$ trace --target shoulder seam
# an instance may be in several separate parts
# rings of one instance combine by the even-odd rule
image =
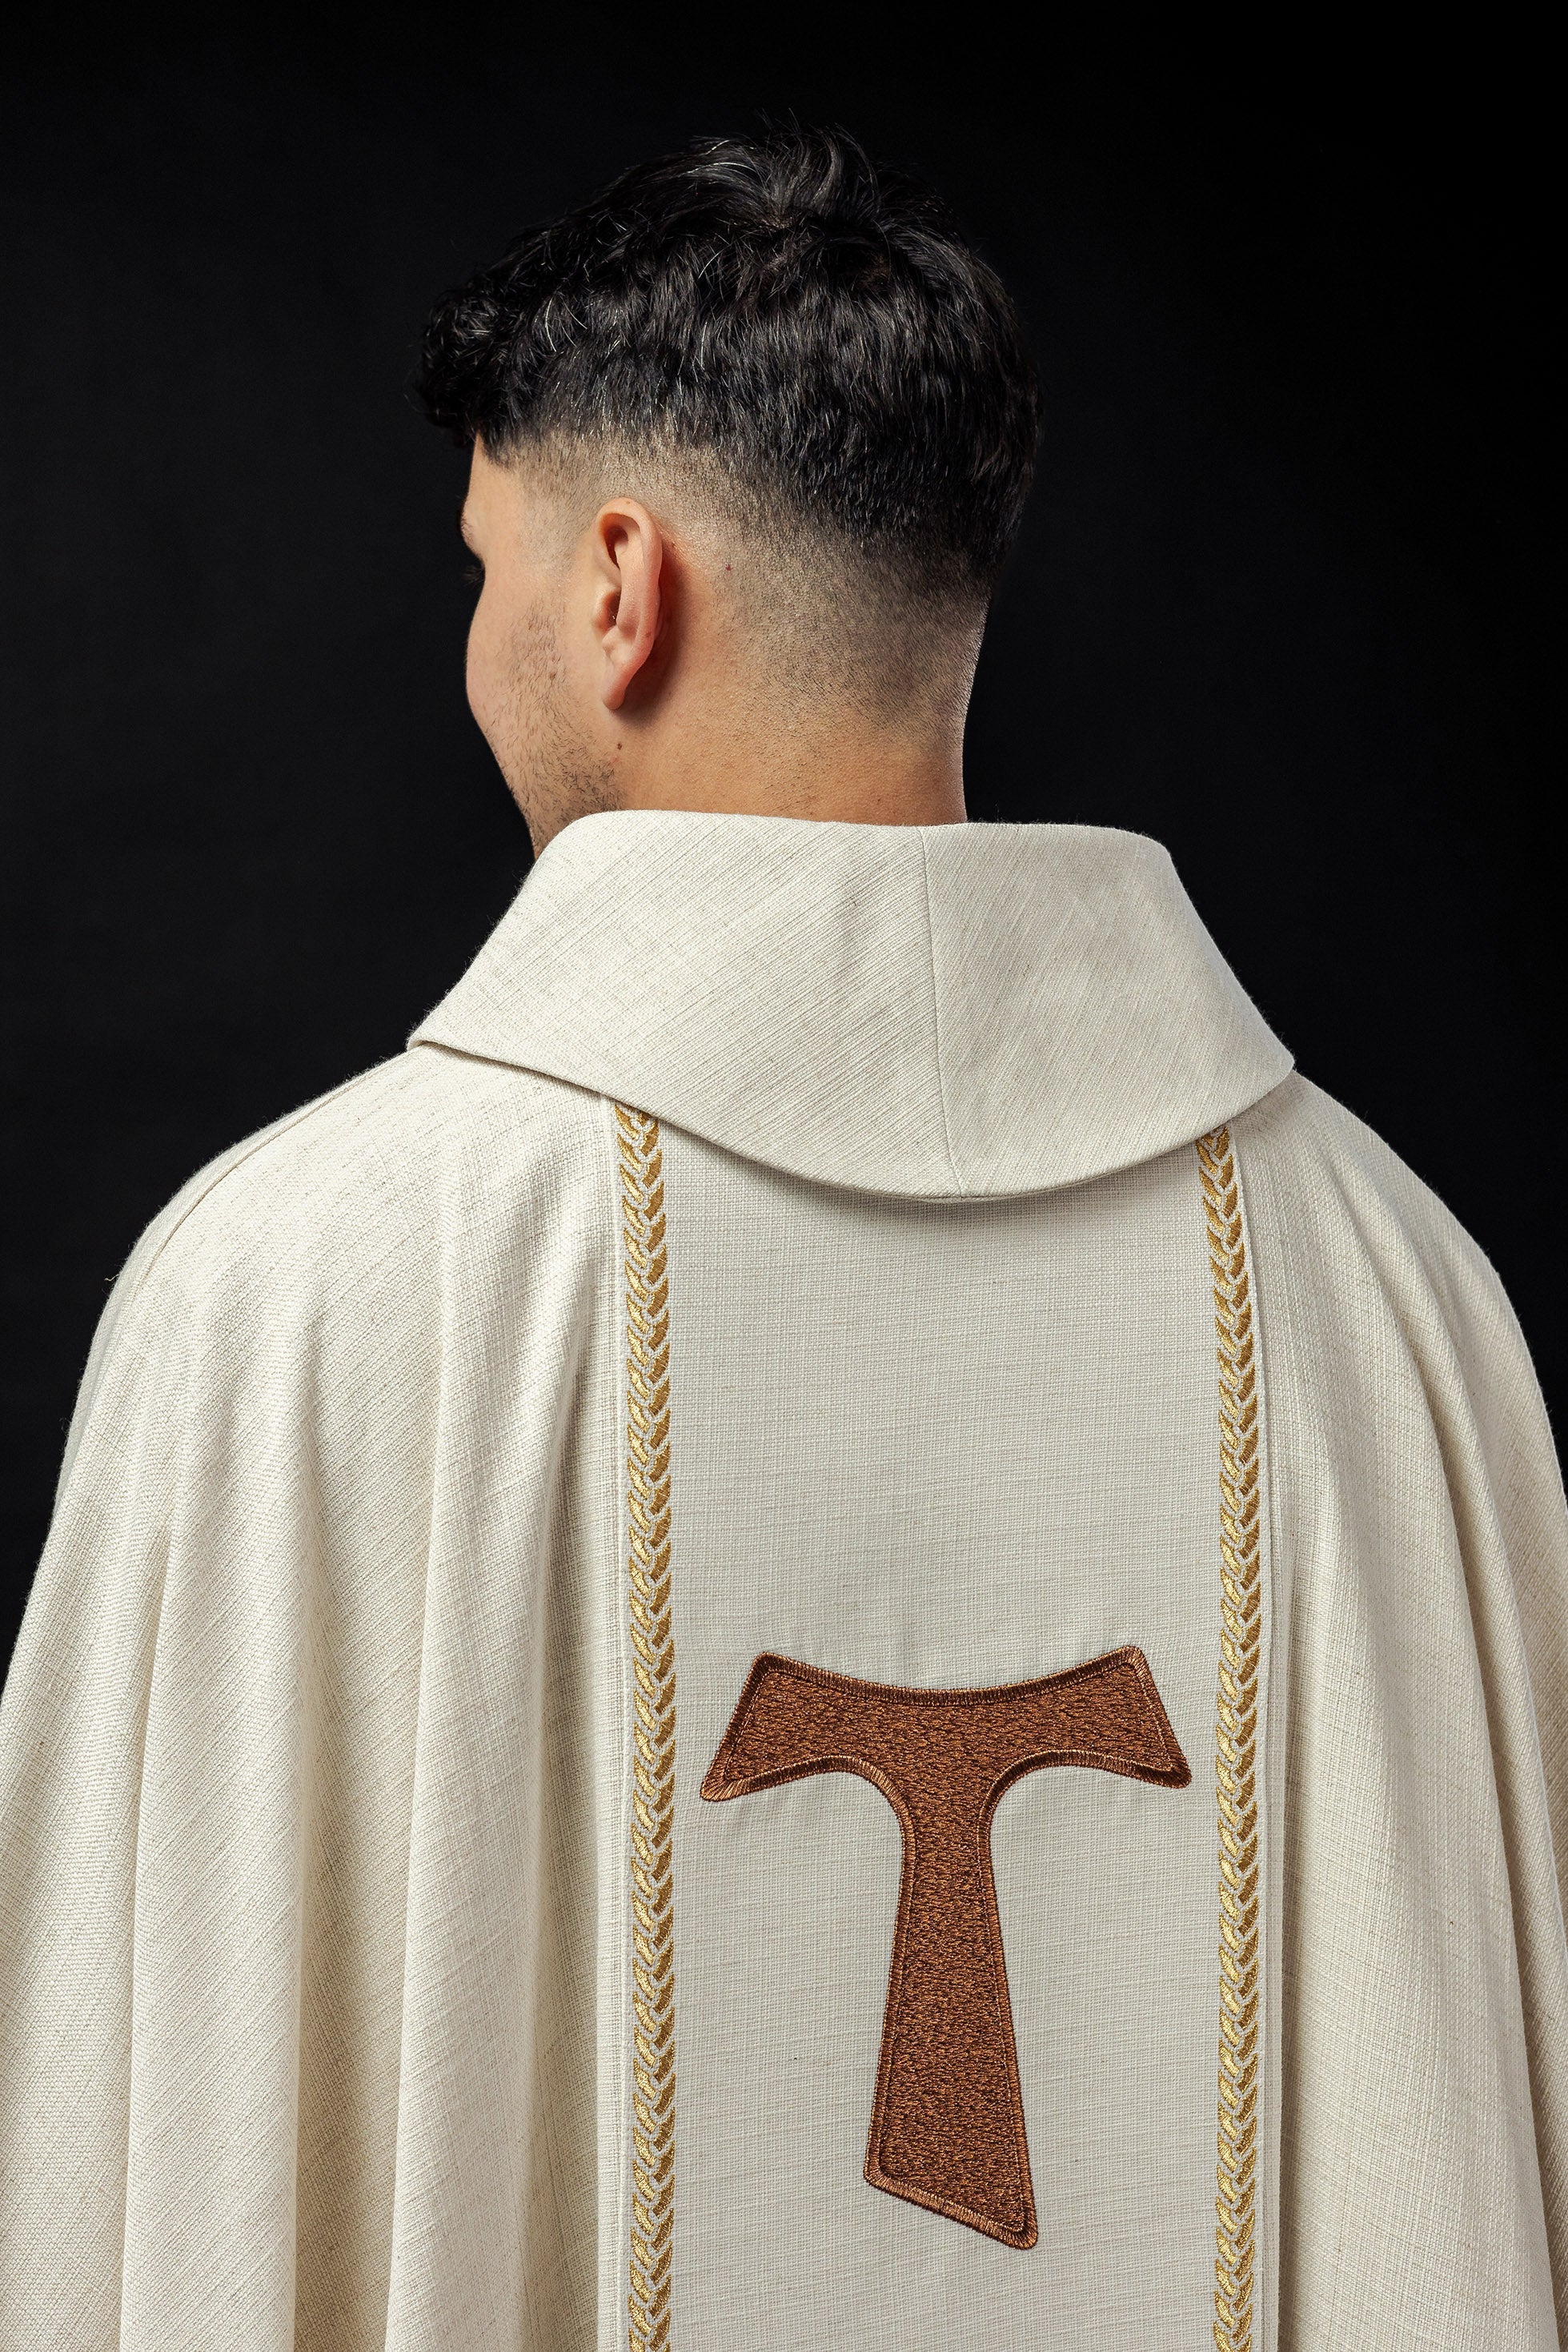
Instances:
[[[183,1225],[228,1179],[272,1143],[277,1142],[371,1076],[395,1065],[402,1055],[365,1069],[260,1130],[257,1134],[230,1150],[190,1199],[161,1235],[127,1297],[128,1306],[138,1297]]]

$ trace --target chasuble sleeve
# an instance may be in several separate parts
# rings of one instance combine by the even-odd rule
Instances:
[[[1491,1761],[1512,1894],[1516,1947],[1539,2162],[1559,2328],[1568,2327],[1568,1948],[1563,1927],[1568,1897],[1568,1519],[1557,1453],[1525,1340],[1494,1273],[1482,1260],[1473,1268],[1473,1304],[1456,1311],[1474,1444],[1456,1446],[1454,1496],[1459,1536],[1470,1570],[1471,1611],[1491,1730]]]
[[[220,2341],[213,2298],[243,2290],[255,2344],[291,2340],[302,1906],[301,1806],[314,1571],[323,1546],[300,1373],[283,1360],[296,1334],[283,1313],[272,1339],[245,1282],[201,1281],[200,1253],[176,1244],[149,1268],[133,1265],[94,1367],[6,1700],[0,1770],[0,2148],[5,2167],[0,2290],[7,2341],[89,2347],[195,2340],[176,2318],[183,2299]],[[185,2298],[170,2284],[189,2269],[189,2220],[199,2206],[209,2219],[203,2235],[235,2265],[228,2287],[214,2274]]]
[[[1449,1759],[1436,1751],[1432,1763],[1490,1789],[1509,1894],[1531,2116],[1558,2326],[1568,2327],[1568,1946],[1564,1937],[1564,1894],[1568,1885],[1568,1520],[1557,1454],[1525,1339],[1498,1276],[1474,1244],[1431,1202],[1436,1236],[1427,1263],[1454,1352],[1447,1362],[1434,1349],[1430,1394],[1435,1423],[1447,1464],[1457,1546],[1464,1566],[1470,1637],[1484,1710],[1487,1753],[1466,1757],[1457,1738]],[[1430,1630],[1416,1625],[1410,1643],[1418,1666]],[[1463,1866],[1458,1854],[1448,1864],[1457,1879]]]
[[[491,2267],[468,2264],[469,2297],[510,2308],[517,2199],[537,2180],[531,2244],[580,2232],[573,2196],[534,2154],[583,2078],[578,1877],[592,1887],[593,1842],[552,1798],[565,1888],[543,1903],[541,1742],[572,1757],[572,1619],[549,1583],[614,1503],[602,1460],[564,1439],[608,1344],[603,1208],[611,1180],[601,1105],[572,1091],[421,1051],[371,1074],[210,1170],[157,1223],[125,1271],[94,1346],[47,1544],[0,1716],[0,2345],[90,2352],[311,2352],[451,2341],[452,2297],[434,2277],[456,2231],[473,2232]],[[551,1641],[569,1654],[542,1684]]]
[[[1511,2298],[1568,2316],[1568,1976],[1561,1875],[1568,1846],[1568,1521],[1552,1435],[1524,1339],[1494,1269],[1444,1207],[1358,1119],[1294,1078],[1242,1127],[1242,1157],[1251,1187],[1286,1652],[1281,2340],[1343,2341],[1352,2318],[1367,2341],[1403,2341],[1414,2296],[1429,2342],[1457,2341],[1483,2309],[1523,2341],[1542,2340]]]
[[[187,1458],[192,1342],[188,1318],[170,1313],[160,1286],[138,1299],[147,1269],[145,1248],[132,1261],[106,1312],[73,1432],[72,1455],[13,1663],[0,1727],[0,2308],[10,2341],[105,2346],[119,2342],[128,2145],[132,2105],[133,1972],[143,1769],[164,1589],[172,1549],[183,1540],[180,1482]]]
[[[371,2021],[359,2062],[394,2086],[407,1835],[406,1769],[418,1693],[418,1593],[429,1523],[428,1253],[408,1247],[408,1215],[338,1145],[343,1118],[311,1129],[304,1152],[261,1139],[188,1187],[142,1240],[104,1314],[73,1426],[55,1514],[0,1714],[0,2343],[140,2352],[230,2343],[278,2348],[296,2342],[297,2252],[311,2015],[353,2006],[330,1971],[356,1969]],[[361,1779],[393,1760],[378,1790],[355,1788],[322,1727],[348,1674],[346,1633],[390,1688],[380,1719],[348,1726]],[[357,1880],[382,1929],[349,1951],[321,1880]],[[308,2093],[317,2105],[356,2104],[340,2079]],[[360,1815],[385,1820],[380,1843],[360,1833]],[[382,1381],[402,1393],[400,1413],[381,1411]],[[367,2168],[339,2162],[351,2199]]]

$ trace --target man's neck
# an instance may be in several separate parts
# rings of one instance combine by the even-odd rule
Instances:
[[[701,811],[872,824],[921,825],[962,823],[966,820],[961,742],[915,740],[869,727],[848,737],[838,730],[830,742],[816,736],[779,734],[750,745],[724,741],[690,746],[685,756],[639,762],[617,774],[614,807]]]

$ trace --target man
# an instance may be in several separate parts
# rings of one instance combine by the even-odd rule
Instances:
[[[636,171],[442,304],[422,371],[428,411],[474,449],[463,532],[485,572],[468,654],[470,700],[543,855],[497,934],[402,1056],[241,1147],[187,1187],[131,1258],[89,1365],[53,1533],[5,1704],[0,1803],[0,2343],[84,2348],[938,2352],[962,2347],[1548,2347],[1568,2282],[1568,1969],[1552,1832],[1564,1824],[1567,1562],[1561,1490],[1530,1366],[1493,1276],[1448,1216],[1372,1136],[1292,1072],[1150,842],[1091,829],[965,827],[959,740],[985,606],[1029,485],[1036,394],[1008,298],[930,201],[831,134],[711,143]]]

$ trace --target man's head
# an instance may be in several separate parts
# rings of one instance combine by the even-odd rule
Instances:
[[[878,170],[841,133],[785,131],[749,141],[714,141],[635,168],[576,213],[531,234],[439,305],[428,328],[417,387],[428,415],[475,451],[463,528],[486,572],[468,653],[470,701],[538,842],[585,810],[622,804],[773,807],[789,814],[926,814],[919,777],[955,761],[983,616],[1028,491],[1039,421],[1036,384],[1010,300],[927,193]],[[839,781],[852,772],[866,787],[848,812]]]

